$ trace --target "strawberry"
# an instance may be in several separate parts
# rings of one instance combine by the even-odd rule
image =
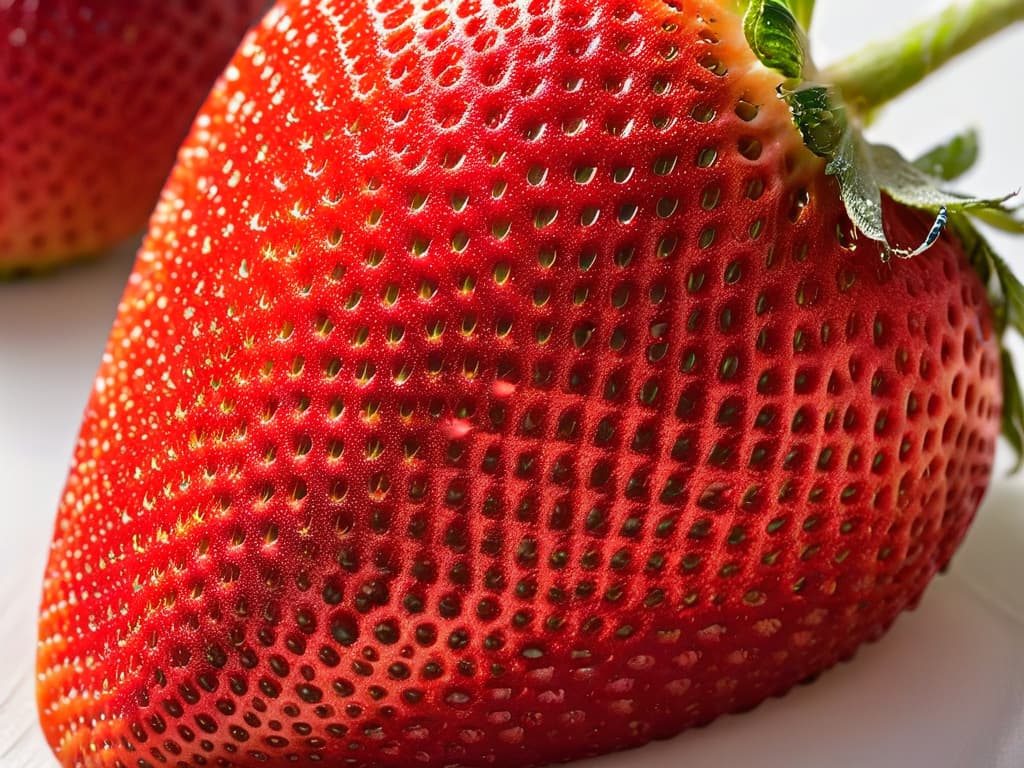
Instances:
[[[6,0],[0,3],[0,232],[0,275],[36,270],[101,251],[138,231],[146,222],[191,119],[250,24],[270,4],[265,0],[137,0],[99,4],[75,0]]]
[[[780,43],[754,3],[745,18],[718,0],[345,2],[283,0],[242,47],[200,114],[162,196],[126,292],[89,403],[57,523],[42,599],[37,692],[44,732],[64,766],[176,765],[531,766],[639,745],[779,695],[878,638],[950,560],[986,491],[1002,415],[1019,436],[1019,396],[999,343],[1008,323],[1021,324],[1019,287],[966,219],[966,209],[1006,212],[960,197],[917,210],[900,178],[919,178],[882,148],[864,147],[847,112],[827,92],[797,86],[804,65],[793,16]],[[876,153],[879,182],[842,160],[851,151]]]

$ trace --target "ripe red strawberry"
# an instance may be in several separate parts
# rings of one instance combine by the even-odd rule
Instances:
[[[36,270],[78,257],[95,254],[140,230],[150,213],[193,116],[249,26],[269,4],[267,0],[139,0],[96,4],[79,0],[5,0],[0,3],[0,177],[0,275]]]
[[[39,705],[45,733],[64,766],[535,765],[637,745],[776,696],[877,639],[950,559],[986,491],[1001,413],[999,331],[975,266],[984,263],[951,234],[914,260],[882,262],[883,246],[856,234],[825,163],[807,150],[776,92],[782,78],[759,64],[746,42],[739,15],[714,0],[615,2],[359,2],[283,1],[241,50],[200,115],[160,203],[123,301],[82,427],[46,573],[40,630]],[[922,238],[932,217],[886,202],[889,239],[899,244]]]

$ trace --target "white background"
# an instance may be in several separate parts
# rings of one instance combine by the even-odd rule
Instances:
[[[644,749],[586,762],[580,768],[704,768],[736,765],[779,768],[1021,768],[1024,757],[1024,481],[998,479],[950,573],[936,580],[919,610],[902,618],[883,642],[864,648],[857,658],[781,699],[769,701],[750,714],[722,718],[710,727]],[[17,768],[55,765],[34,723],[33,667],[36,607],[51,525],[81,413],[133,255],[130,246],[100,262],[69,269],[50,279],[0,285],[0,767]],[[1024,24],[968,55],[887,110],[871,134],[914,155],[970,124],[979,127],[984,156],[963,187],[990,196],[1024,186]],[[812,36],[817,62],[826,63],[873,38],[894,33],[912,19],[941,6],[927,0],[820,0]],[[996,239],[1000,251],[1024,276],[1024,240]],[[1023,347],[1016,345],[1017,356],[1024,367]]]

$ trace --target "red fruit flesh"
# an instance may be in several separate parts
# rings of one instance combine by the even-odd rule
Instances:
[[[204,109],[168,183],[129,285],[89,404],[54,537],[40,618],[39,705],[46,736],[65,765],[536,765],[633,746],[753,705],[850,656],[912,604],[960,543],[987,485],[1001,410],[998,348],[983,287],[951,238],[913,261],[883,264],[873,243],[854,240],[833,182],[801,144],[770,74],[754,62],[736,16],[705,0],[674,10],[661,2],[435,2],[429,12],[399,0],[365,4],[283,2],[242,49]],[[892,205],[893,241],[917,241],[930,222]]]
[[[96,4],[74,0],[10,0],[0,3],[0,189],[0,274],[22,270],[34,270],[76,257],[95,254],[142,229],[194,115],[249,26],[269,4],[268,0],[136,0]]]

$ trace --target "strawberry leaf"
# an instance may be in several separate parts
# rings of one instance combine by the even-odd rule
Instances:
[[[744,17],[744,32],[750,48],[765,66],[778,72],[789,80],[798,80],[803,76],[807,47],[806,39],[794,12],[794,6],[800,6],[806,15],[808,3],[797,0],[752,0]]]
[[[971,169],[976,162],[979,155],[978,134],[971,129],[934,148],[914,161],[914,166],[929,176],[946,181],[955,180]]]

